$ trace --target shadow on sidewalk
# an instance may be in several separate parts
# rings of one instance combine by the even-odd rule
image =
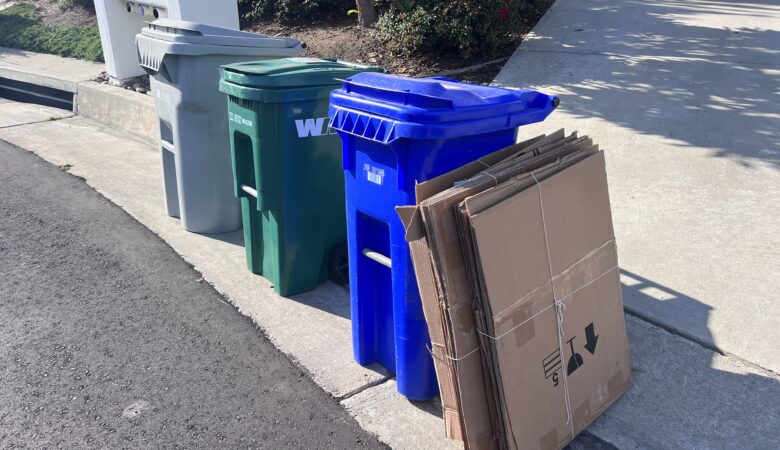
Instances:
[[[634,380],[634,385],[606,414],[612,416],[612,429],[618,423],[625,423],[625,430],[618,430],[633,439],[642,438],[647,448],[669,448],[669,441],[681,446],[680,435],[686,438],[686,448],[780,448],[780,437],[777,433],[780,416],[780,384],[777,375],[731,357],[723,357],[709,342],[690,337],[709,333],[708,324],[711,307],[694,298],[622,269],[621,280],[625,299],[632,298],[637,302],[657,303],[687,316],[687,330],[666,329],[650,326],[631,316],[642,317],[637,313],[627,308],[627,323]],[[685,340],[672,338],[667,332],[686,338]]]
[[[709,0],[699,1],[662,0],[650,2],[634,0],[589,0],[576,17],[580,21],[573,23],[554,23],[552,28],[568,28],[559,35],[540,36],[528,42],[524,58],[533,53],[565,53],[591,55],[595,52],[605,56],[603,61],[573,56],[563,63],[557,58],[551,59],[549,79],[542,83],[561,86],[561,109],[581,118],[600,118],[643,134],[662,136],[673,146],[682,149],[694,147],[710,149],[713,156],[729,158],[748,168],[765,163],[780,170],[780,30],[742,26],[750,16],[750,23],[776,27],[780,20],[780,3],[768,0],[742,1]],[[542,54],[538,59],[524,61],[547,61]],[[595,29],[588,27],[592,17]],[[568,18],[571,14],[559,15]]]
[[[633,311],[627,311],[627,324],[632,362],[634,385],[595,424],[576,438],[566,449],[615,449],[599,438],[620,434],[647,448],[661,449],[670,448],[755,449],[780,448],[780,437],[777,433],[777,425],[780,418],[780,381],[771,373],[714,352],[706,342],[698,343],[682,331],[661,329],[637,318]],[[626,270],[620,270],[624,296],[647,302],[659,303],[687,315],[691,327],[699,333],[707,332],[711,307],[691,297]],[[442,416],[441,405],[438,399],[430,402],[413,402],[416,407],[433,415]],[[592,431],[606,427],[608,432]]]

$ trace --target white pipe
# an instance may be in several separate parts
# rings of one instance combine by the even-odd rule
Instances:
[[[241,185],[241,189],[248,194],[256,198],[258,197],[258,193],[255,189],[250,187],[246,185]]]
[[[388,268],[392,268],[391,259],[388,257],[372,250],[365,248],[367,249],[363,249],[362,254],[366,257]]]

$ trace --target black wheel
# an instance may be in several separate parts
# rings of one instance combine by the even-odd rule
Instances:
[[[335,248],[330,255],[329,264],[329,279],[334,283],[345,286],[349,284],[349,266],[348,249],[346,243]]]

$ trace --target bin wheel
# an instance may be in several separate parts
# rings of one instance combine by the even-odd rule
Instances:
[[[329,271],[329,279],[333,282],[340,285],[346,286],[349,281],[349,264],[348,249],[346,243],[335,248],[331,253],[328,267]]]

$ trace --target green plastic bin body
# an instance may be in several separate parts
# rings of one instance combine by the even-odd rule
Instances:
[[[248,269],[252,272],[262,275],[272,282],[277,293],[286,296],[312,290],[346,263],[346,219],[341,140],[337,134],[329,132],[328,106],[330,92],[341,86],[341,80],[360,72],[379,69],[365,66],[307,58],[288,58],[223,66],[220,90],[228,94],[228,112],[235,195],[240,198]]]

